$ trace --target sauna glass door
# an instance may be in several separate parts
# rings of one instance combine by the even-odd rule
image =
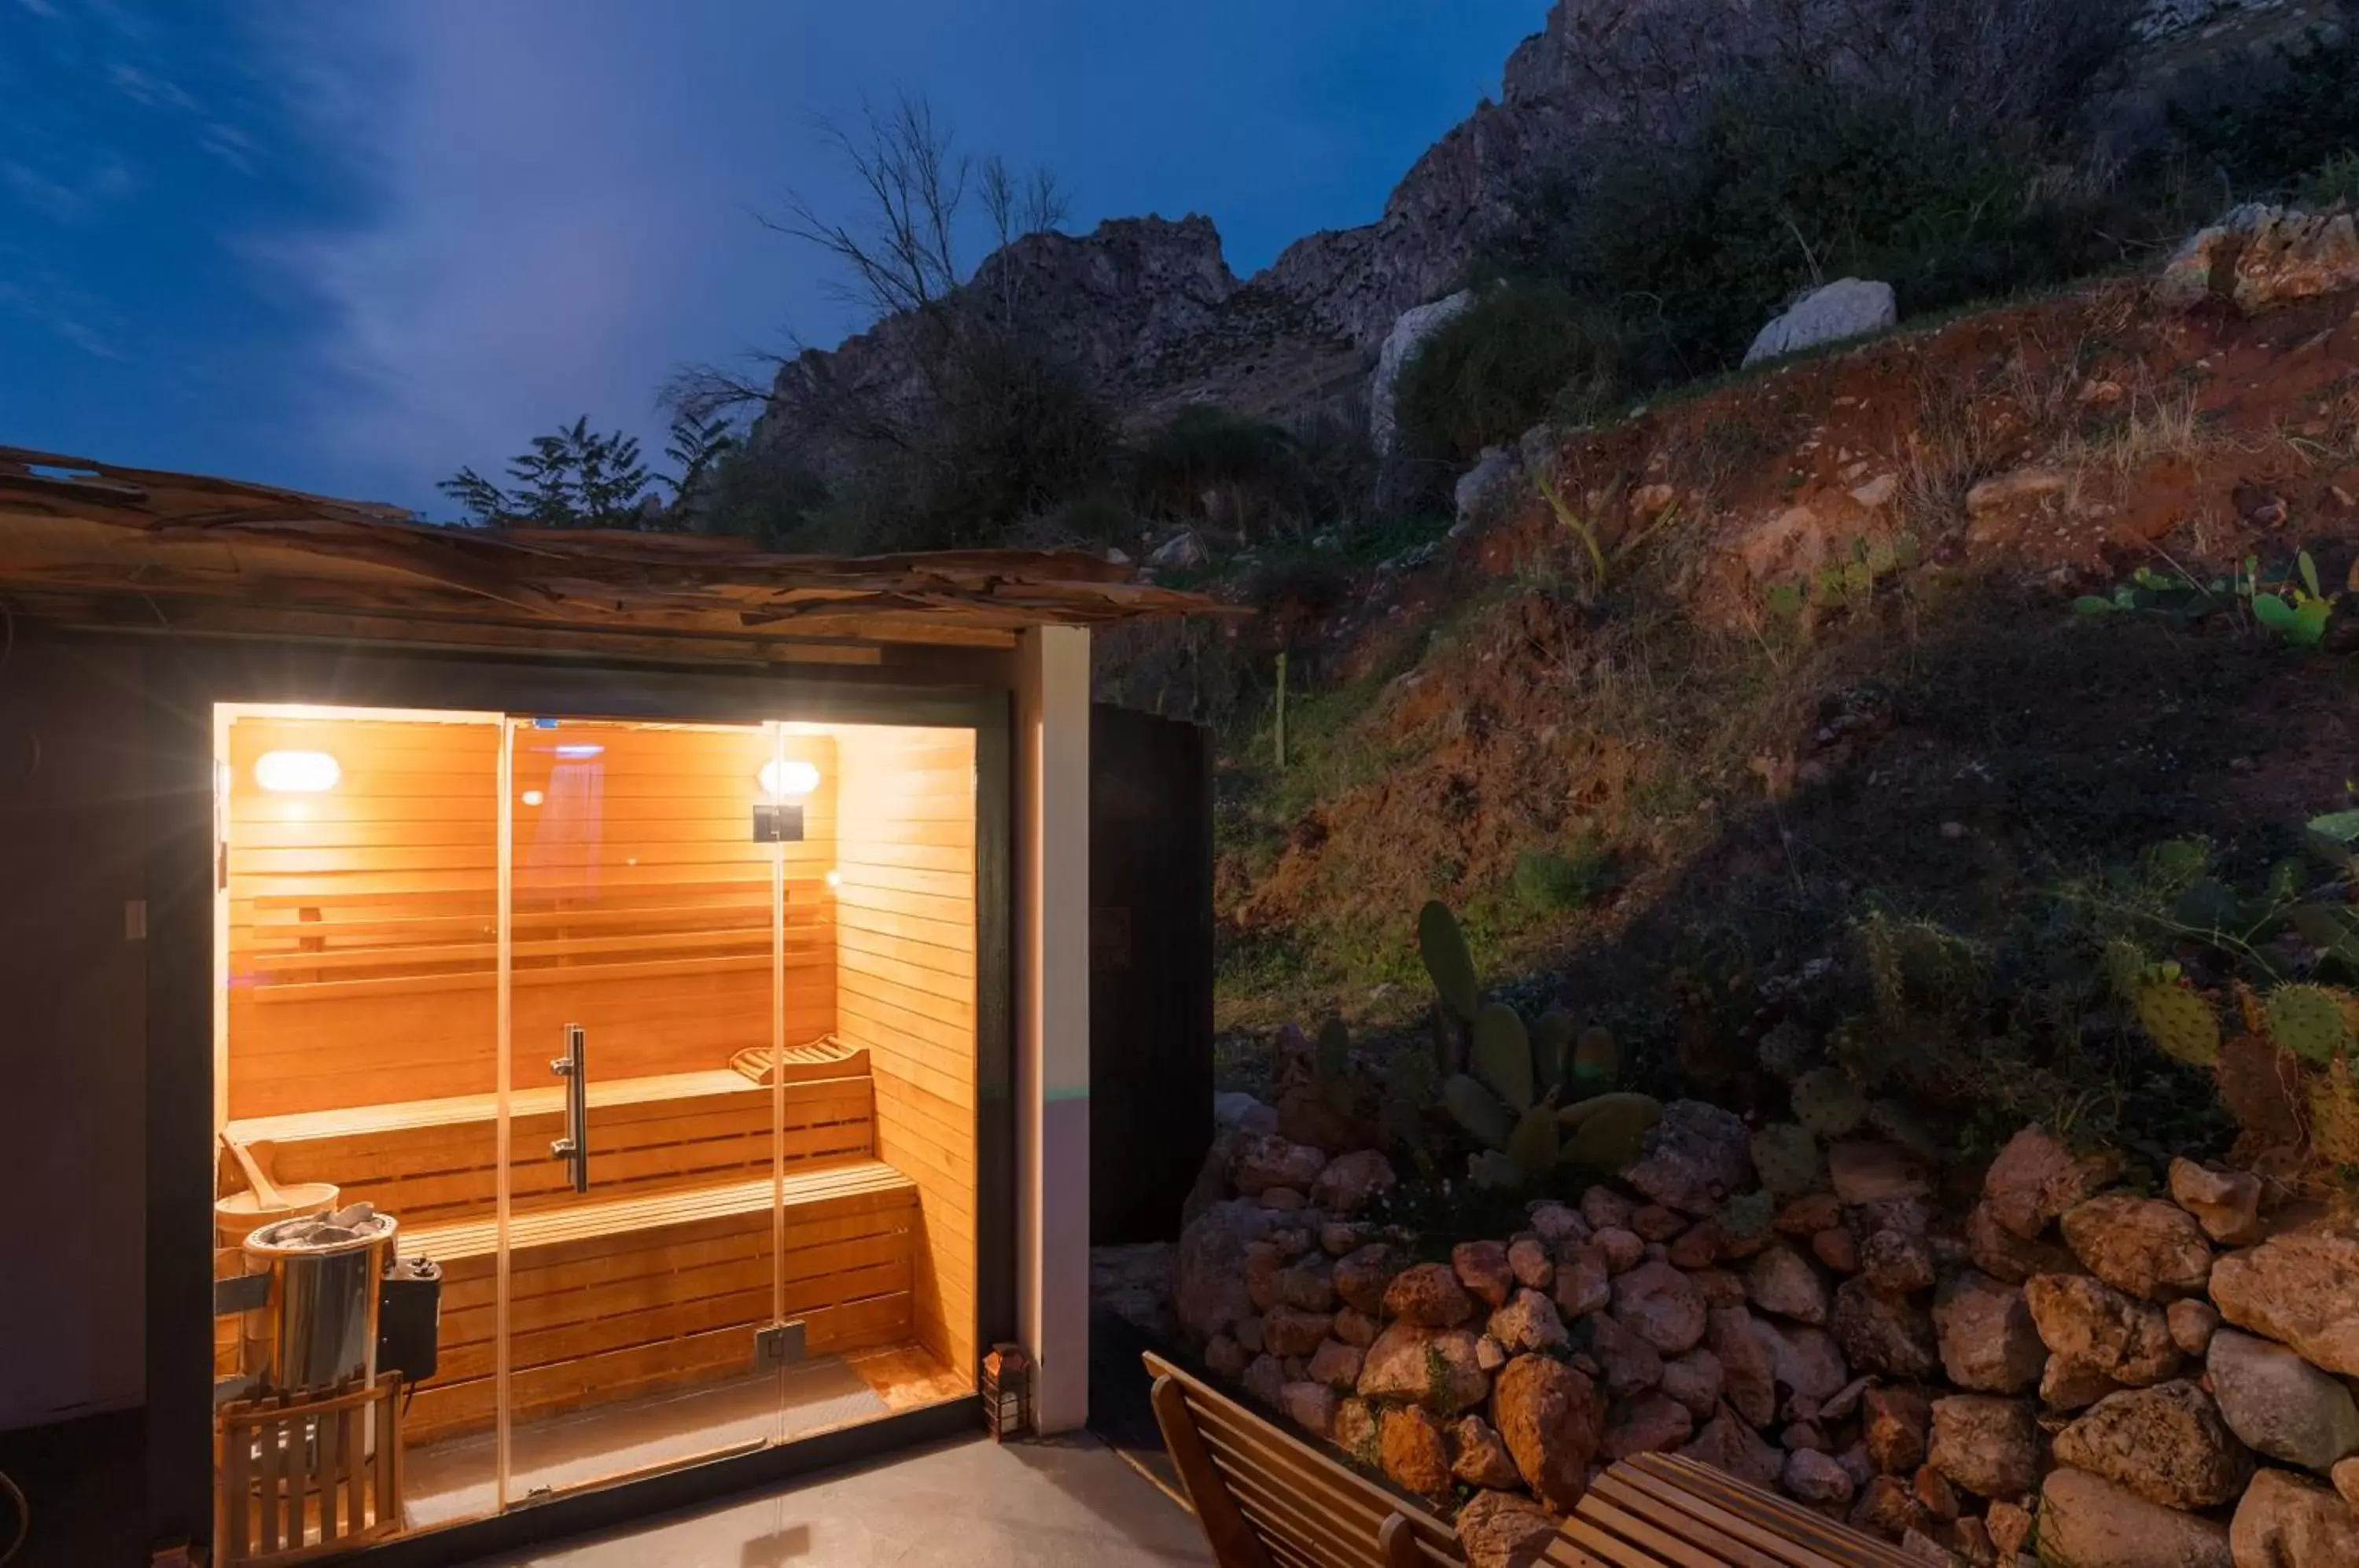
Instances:
[[[214,1318],[220,1473],[217,1555],[231,1562],[483,1518],[500,1506],[495,1444],[497,1116],[504,812],[499,782],[506,735],[500,713],[223,704],[215,710],[216,833],[217,1278],[252,1280],[270,1266],[244,1244],[259,1228],[369,1207],[396,1222],[394,1243],[406,1263],[430,1260],[440,1280],[408,1279],[384,1297],[379,1333],[336,1335],[340,1357],[319,1358],[320,1323],[288,1303],[305,1300],[362,1324],[372,1304],[364,1269],[335,1272],[338,1291],[274,1289],[266,1306]]]
[[[515,1503],[769,1443],[779,1432],[779,1100],[773,1072],[793,1007],[787,910],[803,813],[813,807],[810,760],[785,757],[777,727],[511,717],[507,726],[507,1174],[504,1218],[506,1501]]]

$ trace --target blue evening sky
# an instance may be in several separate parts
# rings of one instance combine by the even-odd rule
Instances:
[[[791,186],[829,212],[851,198],[814,125],[906,93],[925,95],[967,148],[1053,169],[1071,195],[1077,232],[1109,215],[1209,213],[1241,276],[1305,233],[1371,221],[1412,159],[1496,86],[1508,51],[1545,19],[1544,0],[0,0],[0,441],[138,465],[223,474],[452,514],[432,483],[464,463],[493,472],[530,436],[582,415],[661,441],[654,393],[674,366],[856,330],[818,256],[755,223]]]

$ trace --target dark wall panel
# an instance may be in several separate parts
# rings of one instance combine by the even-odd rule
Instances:
[[[1091,1241],[1098,1246],[1174,1238],[1180,1209],[1211,1138],[1212,975],[1211,757],[1209,733],[1198,726],[1099,703],[1091,716]]]

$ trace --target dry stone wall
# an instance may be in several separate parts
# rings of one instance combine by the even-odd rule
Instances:
[[[1177,1258],[1176,1313],[1208,1367],[1273,1412],[1437,1508],[1457,1508],[1474,1561],[1502,1560],[1543,1515],[1568,1513],[1603,1466],[1641,1451],[1681,1452],[1919,1551],[1928,1561],[2060,1568],[2352,1568],[2359,1551],[2359,1230],[2346,1218],[2264,1214],[2257,1179],[2176,1161],[2164,1195],[2122,1187],[2117,1164],[2027,1127],[1999,1153],[1970,1205],[1940,1202],[1938,1174],[1897,1146],[1863,1138],[1834,1146],[1821,1189],[1777,1203],[1756,1234],[1734,1234],[1722,1216],[1756,1189],[1744,1122],[1701,1102],[1675,1102],[1633,1166],[1568,1202],[1534,1201],[1515,1234],[1434,1242],[1371,1218],[1397,1178],[1383,1154],[1292,1142],[1269,1109],[1233,1098]]]

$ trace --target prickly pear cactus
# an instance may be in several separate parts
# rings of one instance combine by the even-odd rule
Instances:
[[[1444,1105],[1458,1124],[1479,1143],[1490,1150],[1504,1150],[1515,1126],[1515,1114],[1477,1079],[1462,1073],[1451,1075],[1442,1085]]]
[[[1647,1095],[1615,1093],[1584,1101],[1558,1114],[1558,1120],[1571,1129],[1560,1154],[1560,1160],[1591,1171],[1614,1173],[1637,1160],[1643,1138],[1661,1117],[1661,1105]]]
[[[1866,1099],[1847,1073],[1836,1067],[1820,1067],[1808,1072],[1793,1083],[1790,1097],[1795,1118],[1812,1134],[1822,1138],[1840,1138],[1856,1128],[1868,1112]]]
[[[1620,1059],[1618,1046],[1613,1035],[1603,1028],[1593,1027],[1582,1032],[1573,1048],[1571,1080],[1577,1092],[1595,1094],[1618,1081]]]
[[[1526,1179],[1525,1171],[1512,1158],[1498,1150],[1484,1149],[1469,1156],[1469,1179],[1478,1188],[1512,1192],[1522,1188]]]
[[[2174,1059],[2190,1065],[2210,1066],[2219,1062],[2220,1023],[2212,1004],[2199,993],[2169,980],[2150,979],[2141,982],[2132,998],[2140,1024],[2158,1047]]]
[[[1542,1015],[1531,1027],[1531,1049],[1536,1078],[1544,1093],[1571,1083],[1574,1071],[1574,1028],[1571,1018],[1560,1010],[1553,1009]]]
[[[1736,1240],[1755,1240],[1769,1233],[1776,1211],[1776,1201],[1768,1192],[1761,1191],[1729,1199],[1723,1203],[1716,1217],[1724,1233]]]
[[[2266,1004],[2269,1037],[2281,1048],[2314,1065],[2328,1065],[2343,1053],[2351,1040],[2340,996],[2321,985],[2295,984],[2281,985],[2269,992]]]
[[[1801,1195],[1817,1185],[1821,1171],[1821,1154],[1816,1139],[1802,1127],[1791,1123],[1767,1126],[1753,1135],[1752,1150],[1755,1164],[1766,1189],[1780,1200]]]
[[[1481,1007],[1473,1021],[1470,1063],[1475,1075],[1516,1113],[1530,1110],[1536,1100],[1532,1047],[1522,1018],[1506,1004],[1493,1003]]]
[[[1341,1018],[1330,1018],[1318,1034],[1314,1047],[1314,1060],[1318,1073],[1322,1080],[1332,1081],[1346,1077],[1350,1071],[1350,1036],[1348,1028]]]
[[[2354,1084],[2353,1063],[2347,1057],[2335,1062],[2317,1076],[2310,1090],[2310,1138],[2314,1152],[2326,1163],[2338,1168],[2359,1167],[2359,1084]]]
[[[1552,1108],[1538,1105],[1521,1113],[1509,1137],[1505,1152],[1527,1176],[1548,1172],[1557,1163],[1560,1153],[1559,1127]]]
[[[1438,900],[1430,900],[1420,909],[1418,924],[1419,952],[1426,969],[1444,1004],[1461,1018],[1472,1024],[1480,1007],[1480,985],[1460,926],[1447,907]]]

